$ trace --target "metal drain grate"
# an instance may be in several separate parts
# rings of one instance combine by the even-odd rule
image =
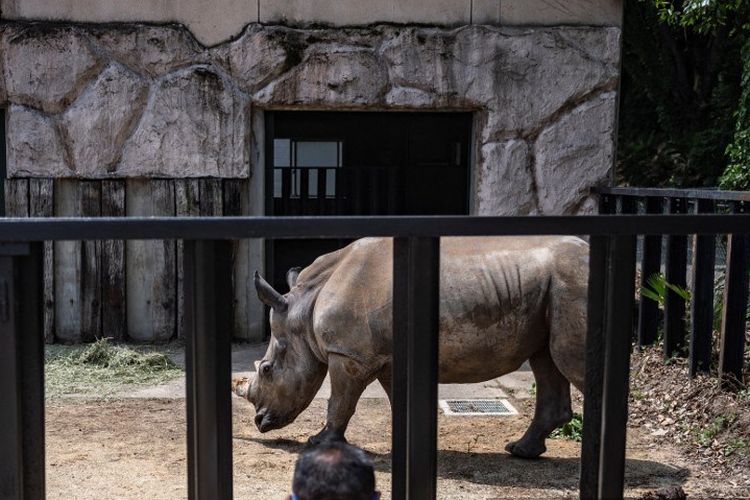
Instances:
[[[498,400],[476,399],[458,399],[454,400],[440,400],[440,405],[445,415],[472,416],[509,415],[514,415],[518,414],[517,410],[505,399]]]

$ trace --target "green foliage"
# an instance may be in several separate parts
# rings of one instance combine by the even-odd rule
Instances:
[[[572,440],[578,442],[582,441],[583,422],[583,418],[581,414],[577,413],[573,413],[573,416],[571,420],[556,429],[551,433],[550,437],[555,438]]]
[[[697,443],[701,446],[706,447],[710,446],[716,437],[732,423],[737,418],[733,415],[719,415],[712,420],[708,425],[695,431],[695,436]]]
[[[746,11],[748,7],[748,0],[652,0],[662,21],[670,25],[693,29],[698,33],[709,34],[714,30],[729,23],[732,17]]]
[[[655,273],[648,278],[646,285],[641,287],[640,292],[643,296],[657,302],[661,308],[665,303],[668,291],[669,289],[676,294],[686,302],[690,302],[690,292],[682,287],[667,282],[665,276],[660,273]]]
[[[715,186],[728,163],[728,147],[735,135],[735,115],[740,97],[741,51],[747,37],[746,25],[750,19],[750,0],[640,0],[626,3],[623,49],[623,62],[618,149],[618,182],[632,185],[653,186]]]
[[[727,443],[723,451],[724,456],[729,456],[737,452],[745,454],[750,446],[750,442],[746,439],[741,437],[736,437]]]
[[[88,345],[78,346],[63,346],[57,345],[47,346],[45,354],[45,382],[47,395],[52,397],[68,394],[87,394],[101,396],[108,396],[128,386],[132,386],[161,383],[181,375],[182,371],[168,356],[161,352],[148,351],[144,348],[137,350],[127,346],[114,344],[105,338]]]
[[[739,104],[735,113],[736,124],[733,142],[727,147],[727,154],[729,158],[729,164],[719,180],[721,189],[738,190],[750,190],[750,40],[743,46],[742,57],[744,64],[741,83],[742,92]]]
[[[722,271],[716,275],[714,283],[714,296],[713,319],[713,329],[718,331],[721,327],[721,325],[723,310],[724,293],[725,283],[725,272]],[[748,303],[746,314],[746,320],[750,322],[750,303]]]

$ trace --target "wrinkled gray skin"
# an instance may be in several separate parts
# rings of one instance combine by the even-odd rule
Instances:
[[[576,237],[490,237],[486,238],[441,238],[439,379],[441,383],[473,383],[490,380],[518,369],[528,359],[536,380],[536,409],[531,425],[520,440],[509,443],[505,449],[516,456],[535,458],[545,451],[545,440],[552,430],[571,419],[570,382],[581,390],[584,376],[584,338],[586,326],[588,243]],[[291,291],[282,296],[256,274],[255,283],[260,299],[271,307],[271,342],[252,382],[234,380],[233,391],[246,397],[256,408],[255,423],[262,432],[287,426],[311,403],[328,370],[332,381],[326,426],[309,441],[314,444],[326,440],[342,440],[359,398],[368,384],[377,379],[391,398],[392,306],[392,240],[388,238],[361,239],[336,252],[322,256],[304,270],[292,269],[287,277]]]

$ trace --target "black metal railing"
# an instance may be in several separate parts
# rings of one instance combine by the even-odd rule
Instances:
[[[690,309],[686,311],[687,301],[672,290],[667,288],[663,316],[663,346],[665,358],[688,354],[690,376],[710,370],[712,356],[714,323],[715,280],[717,237],[715,233],[697,235],[689,242],[687,235],[666,235],[665,246],[659,233],[643,237],[640,267],[641,288],[646,287],[648,278],[661,271],[663,259],[665,282],[685,288],[690,282]],[[622,188],[599,188],[600,213],[687,214],[750,213],[750,192],[723,191],[708,189]],[[742,380],[742,376],[748,295],[748,267],[750,263],[750,241],[746,235],[730,235],[726,242],[726,256],[717,263],[724,268],[724,287],[722,300],[718,371],[724,385],[730,387]],[[661,315],[658,304],[640,294],[637,338],[640,346],[652,344],[657,340]]]
[[[535,235],[591,235],[583,440],[580,483],[580,498],[617,498],[623,495],[630,348],[633,325],[636,235],[744,234],[750,231],[750,214],[711,214],[703,215],[633,215],[534,217],[303,217],[139,218],[61,219],[0,219],[0,482],[0,498],[40,499],[45,495],[42,305],[42,242],[68,240],[185,239],[185,266],[188,487],[190,499],[229,499],[232,495],[232,465],[230,375],[230,340],[224,311],[231,289],[228,266],[231,240],[250,238],[353,238],[365,236],[394,236],[394,321],[392,471],[393,499],[433,499],[436,493],[437,429],[439,238],[444,236]]]

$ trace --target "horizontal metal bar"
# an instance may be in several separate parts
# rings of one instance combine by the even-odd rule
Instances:
[[[653,197],[671,198],[673,197],[710,200],[741,201],[750,201],[750,191],[726,191],[711,189],[688,189],[654,188],[626,187],[603,187],[594,189],[594,193],[601,194],[624,195],[648,198]]]
[[[0,242],[37,241],[126,239],[137,240],[160,239],[203,239],[286,238],[350,238],[372,236],[426,237],[449,236],[536,235],[595,234],[627,235],[642,234],[717,234],[746,232],[750,226],[750,214],[687,214],[683,215],[611,215],[569,216],[482,217],[474,216],[392,216],[362,217],[185,217],[123,218],[0,218]]]
[[[22,256],[30,254],[30,245],[27,243],[4,243],[0,242],[0,256]]]

